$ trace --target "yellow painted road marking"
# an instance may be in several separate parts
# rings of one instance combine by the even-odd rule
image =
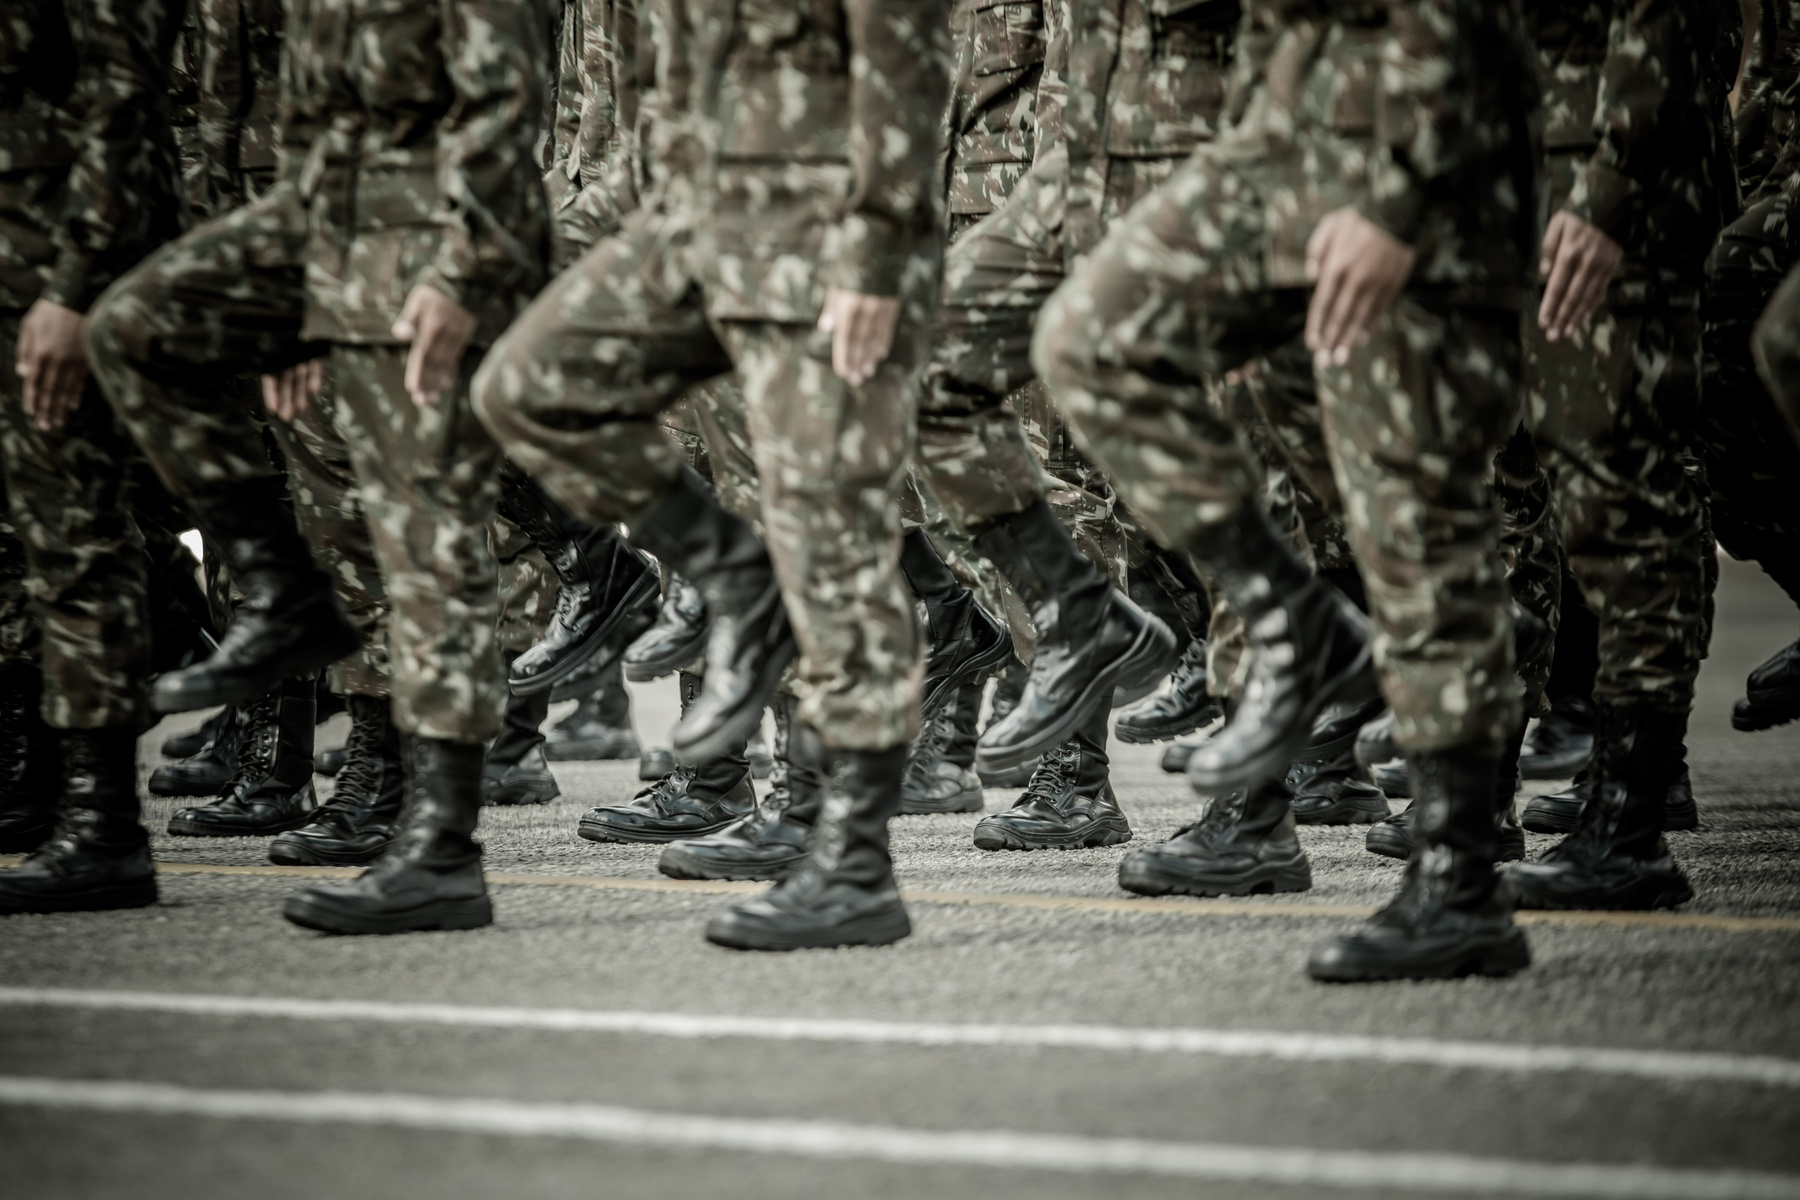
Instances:
[[[1376,911],[1375,906],[1348,904],[1300,904],[1275,901],[1071,896],[1050,894],[963,892],[908,888],[902,895],[911,903],[1110,914],[1216,917],[1271,917],[1309,919],[1362,919]],[[1520,924],[1646,928],[1744,933],[1800,933],[1800,917],[1760,917],[1674,912],[1519,911],[1514,917]],[[488,883],[499,886],[541,886],[696,895],[737,895],[761,893],[768,883],[489,872]],[[350,878],[362,873],[358,867],[198,864],[157,862],[159,875],[283,877],[301,879]],[[22,858],[0,856],[0,868],[16,866]]]

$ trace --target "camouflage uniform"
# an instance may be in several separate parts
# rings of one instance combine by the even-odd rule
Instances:
[[[183,495],[266,476],[270,469],[247,411],[210,384],[216,377],[271,372],[326,354],[337,392],[336,428],[349,447],[378,561],[393,604],[389,635],[395,720],[409,734],[464,743],[483,742],[498,730],[505,688],[495,638],[495,567],[484,533],[497,496],[498,451],[472,415],[465,388],[479,352],[466,354],[460,377],[433,408],[416,407],[401,386],[407,347],[395,343],[390,328],[412,286],[428,283],[476,316],[472,348],[488,344],[544,277],[550,224],[533,146],[545,104],[550,21],[538,5],[494,0],[414,0],[372,13],[346,0],[306,0],[288,5],[281,183],[255,202],[199,228],[156,254],[103,298],[89,331],[90,355],[112,401],[169,486]]]
[[[148,725],[145,685],[149,662],[144,543],[130,513],[131,442],[91,386],[64,429],[44,434],[26,419],[13,359],[23,313],[39,298],[82,313],[121,271],[179,230],[181,200],[170,122],[169,78],[178,14],[165,0],[148,0],[129,9],[79,0],[9,4],[0,17],[0,152],[8,166],[0,182],[0,437],[12,526],[26,545],[30,600],[41,628],[45,720],[63,729]],[[16,598],[0,602],[18,630]]]
[[[945,98],[944,13],[933,3],[897,8],[865,0],[801,7],[677,0],[662,8],[656,144],[650,152],[660,191],[546,289],[489,355],[477,384],[477,405],[511,457],[588,521],[627,521],[663,496],[682,465],[683,454],[656,426],[657,415],[691,387],[736,369],[743,384],[745,422],[760,484],[764,532],[800,646],[800,718],[838,749],[879,750],[903,744],[916,733],[920,670],[911,605],[897,568],[900,528],[893,503],[910,445],[921,343],[937,276],[937,206],[931,183]],[[892,353],[868,383],[851,388],[831,371],[829,336],[814,329],[827,286],[902,298],[905,309]]]
[[[1315,371],[1325,437],[1376,624],[1375,653],[1400,744],[1411,752],[1497,751],[1520,721],[1490,464],[1517,416],[1518,304],[1532,235],[1528,52],[1513,6],[1433,0],[1258,2],[1251,4],[1238,50],[1237,121],[1117,224],[1044,310],[1032,351],[1083,445],[1107,470],[1134,514],[1165,546],[1182,547],[1236,514],[1262,482],[1246,432],[1209,404],[1206,380],[1288,345],[1301,331],[1309,298],[1304,247],[1323,215],[1348,206],[1420,252],[1414,275],[1389,314],[1342,367]]]
[[[1600,623],[1600,668],[1594,696],[1604,703],[1686,713],[1705,644],[1702,501],[1681,464],[1699,398],[1700,358],[1699,292],[1704,258],[1722,224],[1731,178],[1708,80],[1708,61],[1717,31],[1716,5],[1604,2],[1568,5],[1527,1],[1544,101],[1544,177],[1552,212],[1564,208],[1608,233],[1627,253],[1603,305],[1590,324],[1562,342],[1548,343],[1530,305],[1525,325],[1526,419],[1554,483],[1568,565]]]

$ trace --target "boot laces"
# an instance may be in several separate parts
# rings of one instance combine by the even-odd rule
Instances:
[[[384,763],[381,751],[384,734],[377,723],[353,721],[345,747],[346,759],[339,773],[331,798],[319,806],[315,812],[315,819],[332,819],[346,825],[353,819],[353,810],[363,807],[365,801],[380,796]]]
[[[941,758],[949,740],[950,732],[950,711],[938,715],[926,726],[908,758],[906,770],[908,782],[915,782],[930,774],[932,769]]]
[[[1073,792],[1079,781],[1081,750],[1072,738],[1044,754],[1026,785],[1026,789],[1014,807],[1025,807],[1037,799],[1061,813],[1063,804]]]
[[[280,694],[278,688],[257,699],[251,706],[249,712],[237,718],[248,722],[239,746],[236,766],[228,788],[228,794],[236,791],[243,785],[256,783],[271,774],[274,770],[279,732],[278,717]]]

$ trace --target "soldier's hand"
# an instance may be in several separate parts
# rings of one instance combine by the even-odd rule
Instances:
[[[412,289],[392,330],[395,337],[411,344],[404,376],[404,386],[418,406],[436,406],[443,392],[454,383],[459,363],[476,326],[476,317],[459,304],[429,285],[419,284]]]
[[[61,429],[81,401],[87,374],[85,351],[81,337],[82,313],[40,298],[22,320],[16,354],[16,372],[23,380],[25,412],[39,430],[49,432]]]
[[[1315,283],[1305,325],[1305,343],[1321,367],[1346,363],[1353,346],[1367,339],[1371,329],[1386,313],[1415,267],[1416,252],[1350,208],[1342,208],[1326,215],[1316,228],[1307,246],[1307,274]]]
[[[898,297],[873,296],[831,287],[828,291],[817,329],[832,334],[832,360],[835,373],[854,386],[860,386],[873,376],[878,366],[892,350],[901,304]]]
[[[1590,320],[1599,307],[1623,257],[1623,247],[1601,229],[1566,211],[1557,211],[1547,223],[1538,270],[1546,281],[1538,315],[1540,326],[1552,342],[1571,335]]]
[[[310,400],[323,390],[323,358],[294,365],[278,375],[263,375],[261,379],[263,396],[267,410],[284,422],[291,422],[309,408]]]

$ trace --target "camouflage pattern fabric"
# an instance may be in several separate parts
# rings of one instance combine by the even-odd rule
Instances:
[[[197,161],[191,169],[184,161],[185,185],[190,204],[203,219],[210,219],[255,198],[272,186],[278,165],[279,135],[277,124],[284,21],[282,0],[196,0],[199,42],[196,108]]]
[[[27,593],[28,562],[26,549],[11,521],[11,507],[5,491],[4,475],[0,472],[0,667],[22,661],[37,662],[39,648],[40,630]]]
[[[559,585],[556,574],[540,551],[520,527],[503,517],[497,516],[489,523],[487,532],[489,548],[496,562],[498,603],[496,638],[501,651],[519,653],[529,650],[542,636],[554,611]]]
[[[1037,141],[1037,94],[1050,38],[1044,11],[1061,3],[958,0],[951,15],[951,34],[957,53],[954,86],[948,122],[947,210],[951,218],[953,235],[980,217],[997,209],[1020,181],[1034,158]]]
[[[640,79],[638,7],[634,0],[564,0],[558,42],[558,66],[554,90],[554,112],[544,180],[554,216],[554,267],[563,269],[600,238],[611,234],[637,202],[637,128]],[[650,58],[647,36],[644,59]]]

